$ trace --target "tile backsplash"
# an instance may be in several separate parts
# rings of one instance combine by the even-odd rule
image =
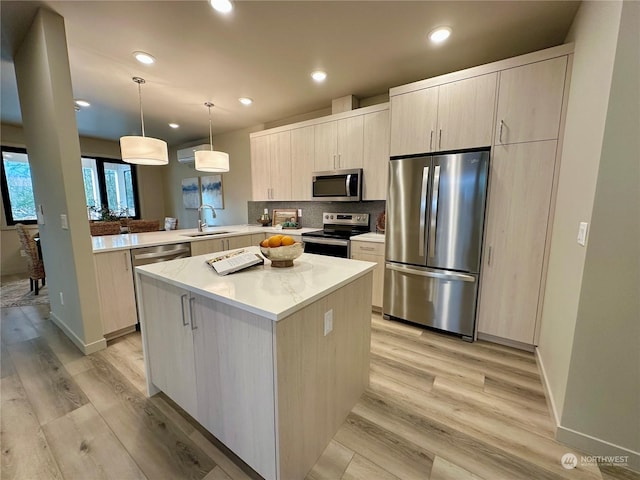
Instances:
[[[301,221],[302,227],[318,228],[322,228],[322,212],[351,213],[369,213],[370,217],[370,222],[369,226],[371,231],[375,231],[375,227],[378,216],[385,210],[385,201],[340,202],[298,201],[248,201],[248,215],[249,223],[253,223],[258,224],[257,220],[263,212],[265,208],[268,208],[270,217],[273,213],[273,209],[302,209],[302,216]]]

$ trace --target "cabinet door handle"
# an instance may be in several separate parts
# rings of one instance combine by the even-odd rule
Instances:
[[[488,260],[487,265],[490,266],[491,266],[492,252],[492,246],[489,246],[488,249]]]
[[[376,250],[372,247],[366,247],[362,246],[358,248],[361,250],[371,251]]]
[[[441,144],[442,136],[442,129],[440,129],[439,132],[439,143],[438,148],[440,149],[442,148]]]
[[[338,168],[341,168],[341,153],[338,153]]]
[[[188,324],[187,320],[186,322],[185,309],[185,301],[187,297],[187,294],[182,294],[181,297],[181,306],[182,322],[183,326],[187,326]]]
[[[337,155],[335,153],[333,156],[333,165],[334,169],[338,168],[336,166],[336,159]]]
[[[434,133],[432,129],[430,132],[430,143],[429,150],[431,151],[433,148],[432,143],[433,145],[433,133]]]
[[[195,316],[193,306],[194,300],[195,302],[195,297],[190,297],[189,302],[189,314],[191,325],[191,330],[195,330],[198,328],[195,323]]]
[[[501,144],[503,143],[502,138],[504,124],[504,120],[501,120],[500,122],[499,139],[499,143]]]
[[[124,254],[125,270],[126,271],[128,272],[129,270],[129,259],[126,257],[128,257],[127,252],[122,253]]]

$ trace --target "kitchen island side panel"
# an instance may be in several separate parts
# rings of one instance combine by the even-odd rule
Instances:
[[[369,272],[363,276],[275,324],[277,406],[279,479],[303,479],[313,466],[369,384],[369,364],[371,325],[371,302],[373,273]],[[325,315],[332,311],[333,330],[324,335]]]

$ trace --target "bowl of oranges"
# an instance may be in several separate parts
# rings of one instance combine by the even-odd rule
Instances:
[[[263,255],[271,261],[272,267],[292,267],[294,259],[298,258],[304,251],[304,244],[301,242],[296,242],[291,236],[285,235],[274,235],[260,242],[260,248]]]

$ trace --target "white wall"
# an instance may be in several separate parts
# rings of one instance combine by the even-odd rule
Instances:
[[[640,129],[640,2],[585,2],[580,7],[568,39],[576,44],[556,207],[538,353],[542,361],[557,416],[557,439],[594,455],[628,455],[629,466],[640,470],[640,142],[638,133]],[[576,238],[580,221],[591,224],[587,247],[578,246]]]
[[[224,209],[217,210],[217,217],[213,219],[207,210],[207,222],[211,225],[247,224],[247,201],[251,199],[251,160],[249,134],[254,131],[262,130],[263,126],[259,125],[255,127],[222,134],[214,137],[213,141],[215,149],[227,152],[230,157],[230,172],[222,174]],[[184,208],[181,190],[181,180],[187,178],[202,177],[210,174],[196,171],[193,163],[187,164],[177,163],[176,148],[171,148],[169,153],[170,157],[169,167],[163,167],[165,200],[165,210],[168,216],[173,216],[179,219],[179,228],[197,228],[198,210]],[[195,145],[207,143],[207,139],[197,142],[193,142],[188,145]],[[186,144],[178,148],[186,148]]]
[[[545,368],[553,402],[559,419],[562,415],[585,259],[586,249],[576,243],[579,222],[590,222],[603,139],[621,7],[621,2],[583,2],[579,9],[567,40],[575,42],[572,76],[568,103],[554,220],[539,342],[539,353]]]
[[[568,380],[561,424],[567,428],[636,452],[640,452],[640,2],[625,2],[623,6],[604,136],[580,295]]]

